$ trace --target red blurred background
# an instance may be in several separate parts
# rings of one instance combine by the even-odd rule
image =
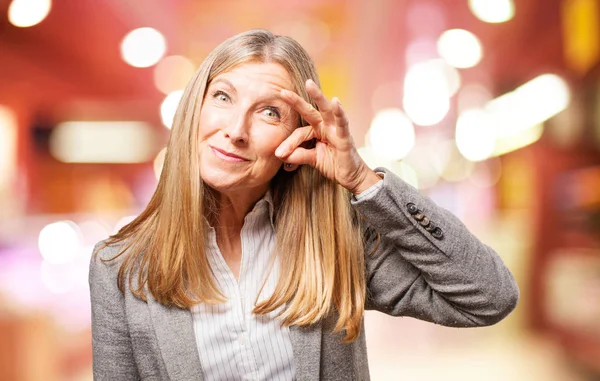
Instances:
[[[372,377],[378,380],[490,379],[497,380],[583,380],[600,378],[600,124],[599,104],[600,2],[596,0],[373,0],[244,1],[142,0],[0,0],[0,338],[0,380],[91,380],[91,346],[87,267],[92,244],[111,233],[142,209],[156,187],[162,149],[169,138],[168,113],[177,102],[177,93],[210,51],[224,39],[251,28],[264,28],[296,38],[314,58],[326,96],[339,96],[349,114],[354,138],[369,165],[386,165],[464,220],[475,233],[497,250],[517,277],[523,296],[515,313],[495,327],[460,331],[376,314],[366,315]],[[137,28],[152,28],[164,37],[164,47],[148,33],[124,51],[124,38]],[[450,39],[448,30],[470,31],[471,40]],[[136,67],[127,62],[128,55],[143,62]]]

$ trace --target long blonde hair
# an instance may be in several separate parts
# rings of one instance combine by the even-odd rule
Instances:
[[[116,258],[127,252],[119,269],[118,286],[124,292],[125,282],[136,297],[147,301],[146,288],[157,301],[165,305],[188,308],[198,303],[219,303],[225,300],[213,277],[206,253],[207,228],[203,218],[215,210],[214,200],[201,177],[198,160],[198,127],[200,110],[207,86],[216,76],[242,63],[251,61],[276,62],[288,71],[298,94],[317,107],[306,92],[304,84],[307,79],[320,83],[312,61],[302,46],[289,37],[277,36],[265,30],[253,30],[232,37],[222,43],[206,58],[185,90],[175,116],[164,165],[156,191],[144,211],[134,220],[108,239],[105,244],[123,243],[123,248]],[[303,166],[291,173],[280,170],[271,182],[275,209],[276,254],[280,257],[281,274],[273,294],[255,306],[254,313],[265,314],[285,305],[280,317],[285,325],[311,325],[335,311],[338,315],[335,331],[346,330],[346,341],[355,340],[360,332],[366,293],[363,240],[360,220],[350,205],[350,193],[309,166]]]

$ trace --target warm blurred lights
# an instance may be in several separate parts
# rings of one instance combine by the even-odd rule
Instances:
[[[460,182],[466,180],[471,174],[474,167],[474,163],[466,159],[459,151],[455,140],[451,139],[438,144],[438,149],[442,152],[441,159],[437,164],[440,175],[443,179],[449,182]]]
[[[419,187],[419,181],[417,173],[415,169],[404,161],[399,162],[395,163],[390,168],[392,172],[401,178],[406,182],[414,187],[418,189]]]
[[[386,82],[381,84],[374,89],[371,100],[372,108],[375,112],[378,110],[386,108],[395,107],[399,104],[402,96],[403,83],[399,81],[395,82]]]
[[[494,157],[484,161],[479,162],[475,164],[471,175],[468,179],[471,183],[480,188],[488,188],[494,186],[499,182],[502,172],[502,166],[501,161],[498,157]]]
[[[484,86],[480,84],[468,84],[463,86],[458,93],[458,97],[457,101],[458,111],[460,112],[471,109],[480,109],[484,107],[493,97],[490,91]]]
[[[520,149],[537,141],[541,138],[544,122],[566,109],[570,102],[570,91],[566,82],[561,78],[552,74],[544,74],[526,83],[513,91],[487,102],[483,108],[462,111],[458,119],[456,129],[456,140],[457,148],[464,157],[471,161],[480,161],[492,156],[499,156]]]
[[[378,154],[391,160],[399,160],[408,154],[414,145],[415,137],[414,127],[411,122],[400,109],[390,108],[381,110],[376,114],[372,121],[368,134],[368,140],[370,145]]]
[[[446,30],[439,38],[437,45],[440,56],[449,64],[458,68],[469,68],[478,64],[482,57],[482,48],[479,39],[471,32],[461,29]]]
[[[109,234],[109,230],[106,226],[99,222],[94,220],[90,220],[82,222],[78,225],[81,233],[82,234],[83,244],[88,246],[92,246],[102,240],[108,238]]]
[[[123,60],[132,66],[141,68],[145,67],[149,67],[157,63],[162,58],[166,51],[166,41],[163,35],[155,29],[146,27],[133,30],[125,36],[121,44],[121,53]]]
[[[441,68],[437,60],[434,60],[414,65],[407,71],[404,84],[404,94],[403,103],[404,109],[408,117],[417,125],[426,126],[434,125],[440,122],[446,115],[450,108],[450,92],[448,80],[445,73]]]
[[[393,165],[394,161],[382,156],[376,152],[371,146],[367,145],[359,148],[357,150],[359,154],[369,168],[374,169],[377,167],[384,167],[389,168]]]
[[[537,142],[541,137],[543,133],[543,124],[539,124],[523,130],[510,136],[501,137],[497,137],[494,151],[494,155],[497,156],[512,152]]]
[[[416,64],[426,61],[438,58],[437,46],[435,38],[421,38],[410,42],[406,48],[405,59],[406,67],[410,67]]]
[[[543,131],[542,123],[566,109],[570,102],[570,91],[566,82],[558,76],[553,74],[545,74],[535,78],[516,89],[489,102],[485,108],[494,122],[496,140],[494,155],[501,155],[522,148],[539,140]]]
[[[410,166],[416,171],[419,189],[427,189],[431,188],[437,184],[440,177],[439,172],[436,168],[436,162],[443,162],[444,160],[443,155],[445,154],[438,148],[439,135],[436,134],[428,137],[418,137],[415,147],[407,157],[402,161]],[[443,165],[438,166],[443,167]]]
[[[497,131],[500,136],[509,136],[544,122],[565,109],[570,104],[570,89],[564,80],[555,74],[545,74],[535,78],[516,89],[489,102],[486,107],[487,111],[493,114],[498,126]]]
[[[456,134],[455,138],[458,150],[467,159],[471,161],[481,161],[490,157],[494,151],[495,143],[495,132],[488,115],[484,110],[467,110],[461,113],[457,121],[456,128]]]
[[[115,234],[119,232],[119,230],[134,220],[137,216],[125,216],[118,220],[114,227],[112,233],[110,234]]]
[[[500,23],[508,21],[514,17],[515,11],[515,5],[513,0],[469,0],[468,4],[471,11],[477,18],[485,22],[492,23]]]
[[[170,93],[165,97],[160,107],[161,118],[163,125],[169,129],[171,129],[176,111],[180,101],[183,95],[183,90],[178,90]]]
[[[47,225],[40,231],[38,239],[38,247],[44,260],[52,264],[65,264],[73,261],[81,249],[82,239],[80,231],[77,225],[71,221],[58,221]]]
[[[77,274],[75,271],[74,266],[70,263],[59,264],[51,263],[47,261],[43,261],[41,264],[41,280],[45,287],[53,294],[64,294],[72,290],[75,286]]]
[[[433,59],[427,63],[438,70],[443,76],[446,82],[449,96],[452,96],[457,93],[461,86],[461,77],[459,71],[454,67],[448,64],[445,60],[441,59]]]
[[[166,152],[167,148],[165,147],[158,153],[154,161],[153,166],[154,171],[156,179],[159,180],[161,175],[166,155]]]
[[[167,94],[174,91],[183,89],[194,75],[195,71],[195,66],[188,58],[181,56],[169,56],[162,59],[154,68],[154,81],[156,88],[165,94]]]
[[[9,185],[16,171],[16,158],[17,132],[16,115],[8,108],[0,105],[0,190],[6,186]]]
[[[72,121],[59,124],[55,129],[50,138],[50,152],[57,160],[68,163],[138,163],[145,162],[151,159],[155,150],[156,137],[153,129],[144,122],[128,121]]]
[[[8,11],[8,18],[10,23],[18,27],[30,27],[38,24],[46,18],[50,11],[52,4],[51,0],[13,0],[9,6]]]

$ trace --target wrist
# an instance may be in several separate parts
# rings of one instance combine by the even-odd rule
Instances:
[[[359,183],[351,192],[356,196],[357,196],[374,185],[384,178],[380,176],[368,167],[367,168],[364,175]]]

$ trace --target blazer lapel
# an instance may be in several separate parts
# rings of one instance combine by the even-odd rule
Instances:
[[[297,381],[312,381],[319,380],[320,372],[321,343],[322,331],[322,323],[320,322],[310,326],[305,326],[301,327],[295,326],[290,326],[290,337],[292,344],[295,363]]]
[[[191,311],[174,307],[169,308],[162,305],[149,296],[148,301],[149,308],[151,312],[152,320],[158,343],[167,372],[171,380],[203,380],[202,370],[196,343]]]

